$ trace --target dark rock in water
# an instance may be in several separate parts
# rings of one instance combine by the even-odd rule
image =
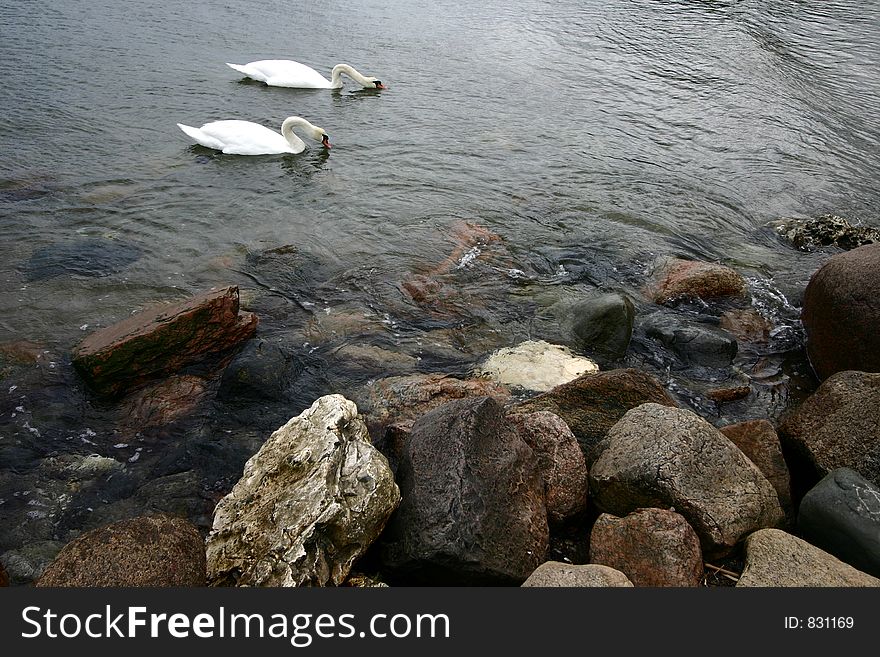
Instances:
[[[726,555],[749,533],[761,528],[777,526],[784,518],[775,490],[756,466],[728,439],[714,427],[691,411],[654,404],[644,404],[627,413],[609,432],[607,438],[597,449],[598,457],[590,468],[590,490],[598,508],[621,517],[640,507],[674,508],[684,516],[699,536],[703,551],[709,557]]]
[[[784,458],[779,438],[772,424],[766,420],[751,420],[721,427],[721,432],[733,442],[761,471],[773,486],[788,520],[793,524],[794,516],[789,470]]]
[[[56,277],[73,275],[91,277],[104,277],[120,271],[141,257],[143,251],[135,245],[108,239],[87,238],[70,242],[62,242],[43,247],[35,251],[24,265],[24,274],[27,281],[43,280]]]
[[[397,473],[403,501],[386,528],[382,557],[384,566],[399,582],[452,585],[480,584],[487,585],[521,584],[544,560],[549,540],[543,481],[532,451],[521,438],[497,401],[486,397],[452,401],[427,413],[415,422]]]
[[[676,406],[675,402],[653,376],[642,371],[631,369],[619,369],[585,375],[575,380],[557,387],[548,392],[516,405],[515,413],[530,413],[540,411],[548,411],[561,417],[573,432],[584,454],[588,468],[594,459],[593,449],[603,439],[610,428],[629,410],[647,402]]]
[[[283,400],[292,379],[301,371],[301,365],[280,347],[265,340],[256,339],[248,342],[241,351],[225,369],[217,396],[224,400],[251,399]]]
[[[880,487],[873,485],[850,468],[839,468],[831,472],[803,497],[799,508],[798,517],[798,529],[805,539],[858,569],[876,577],[880,577]]]
[[[528,414],[514,414],[509,416],[516,426],[520,435],[534,453],[545,484],[545,500],[549,522],[553,525],[558,525],[586,510],[588,490],[587,470],[583,454],[574,435],[562,419],[551,413],[544,411]]]
[[[564,331],[568,336],[570,346],[598,360],[601,366],[605,366],[623,357],[627,350],[631,338],[635,313],[633,304],[626,295],[615,293],[607,293],[593,296],[570,304],[562,302],[550,309],[558,317]]]
[[[657,303],[664,304],[680,299],[691,299],[698,298],[704,300],[714,299],[722,297],[743,297],[747,289],[746,281],[738,272],[726,266],[714,263],[685,260],[677,258],[661,258],[655,266],[653,275],[645,290],[646,296]]]
[[[869,372],[880,372],[880,263],[880,244],[872,244],[833,256],[812,276],[804,294],[802,320],[807,336],[807,353],[818,377],[823,380],[838,371],[853,370]]]
[[[730,333],[737,341],[762,344],[767,342],[773,326],[770,321],[753,308],[732,309],[725,312],[721,315],[719,323],[720,328]]]
[[[183,519],[157,515],[125,520],[89,531],[65,546],[36,583],[37,587],[183,587],[204,586],[206,581],[205,547],[202,538],[192,525]]]
[[[641,326],[649,337],[659,340],[664,346],[670,349],[688,366],[694,365],[706,367],[723,368],[731,364],[737,353],[737,342],[730,334],[723,330],[704,324],[691,322],[673,315],[657,312],[644,319]]]
[[[194,413],[209,396],[208,382],[203,378],[192,375],[174,375],[167,379],[134,391],[121,400],[118,409],[120,420],[120,426],[133,432],[169,424]]]
[[[590,539],[590,562],[609,566],[621,571],[637,586],[696,587],[701,585],[703,570],[703,561],[699,538],[683,516],[673,511],[656,508],[642,508],[622,518],[608,514],[602,514],[594,524]]]
[[[629,580],[625,574],[613,568],[604,565],[596,564],[575,565],[553,561],[549,561],[540,565],[521,586],[526,587],[549,588],[551,587],[582,588],[633,587],[633,583]]]
[[[795,491],[806,491],[831,471],[841,467],[848,467],[857,471],[874,485],[880,485],[880,441],[877,436],[880,425],[880,373],[848,371],[835,374],[822,383],[817,390],[798,407],[784,416],[778,428],[786,458],[790,465]]]
[[[1,563],[0,566],[0,587],[9,587],[9,577],[5,569]]]
[[[774,230],[800,250],[810,251],[820,247],[833,245],[847,250],[859,247],[867,244],[880,242],[880,229],[864,226],[854,226],[847,220],[841,217],[830,214],[826,214],[815,218],[803,219],[784,219],[775,223]]]
[[[259,321],[252,313],[239,313],[239,296],[237,286],[207,292],[174,304],[153,306],[116,324],[91,334],[73,350],[73,365],[91,387],[102,394],[115,395],[149,378],[173,372],[185,365],[198,361],[205,355],[223,351],[252,336]]]

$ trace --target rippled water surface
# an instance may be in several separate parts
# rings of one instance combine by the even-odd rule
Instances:
[[[201,488],[222,490],[264,433],[240,440],[227,470],[206,466],[211,448],[246,421],[213,408],[195,433],[137,439],[81,389],[67,362],[70,350],[89,330],[115,322],[148,303],[176,299],[217,285],[240,284],[247,305],[261,316],[260,335],[301,351],[306,374],[295,402],[267,414],[266,425],[299,410],[315,396],[381,373],[334,363],[334,354],[346,347],[379,347],[420,369],[466,370],[480,353],[533,336],[535,309],[564,284],[637,291],[656,256],[673,255],[726,262],[747,276],[764,314],[792,320],[803,285],[827,253],[803,254],[780,241],[766,223],[781,217],[832,213],[877,226],[880,201],[880,3],[845,1],[506,1],[213,2],[32,0],[0,7],[0,107],[0,281],[0,343],[21,344],[37,357],[37,372],[3,371],[0,512],[15,529],[0,542],[0,552],[43,543],[46,552],[84,526],[99,503],[118,507],[109,520],[137,509],[144,483],[195,471]],[[277,129],[288,114],[304,116],[331,134],[332,150],[314,144],[298,156],[228,157],[192,144],[176,126],[239,117]],[[342,61],[384,81],[387,90],[361,90],[349,81],[342,91],[269,88],[242,78],[223,64],[267,58],[294,58],[325,73]],[[87,494],[59,473],[60,488],[43,487],[47,459],[93,452],[125,464],[125,472]],[[405,284],[443,271],[447,308],[417,308]],[[488,265],[470,271],[467,259],[489,255]]]

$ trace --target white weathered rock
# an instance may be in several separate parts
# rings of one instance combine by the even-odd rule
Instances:
[[[745,567],[737,584],[737,587],[880,587],[880,580],[841,561],[832,555],[792,535],[777,529],[764,529],[750,534],[745,542]]]
[[[521,586],[526,587],[633,587],[633,584],[625,574],[620,571],[608,566],[597,564],[575,565],[552,561],[548,561],[539,566]]]
[[[590,359],[576,355],[567,348],[542,341],[526,341],[514,347],[500,349],[492,353],[483,364],[477,368],[476,374],[510,386],[517,386],[530,390],[542,392],[573,380],[584,374],[599,371],[598,365]]]
[[[242,478],[216,508],[212,530],[207,539],[208,581],[214,585],[265,586],[339,585],[344,581],[356,559],[362,555],[382,530],[401,498],[386,458],[371,445],[366,425],[357,412],[356,404],[337,394],[319,398],[311,407],[273,433],[257,453],[246,463]]]

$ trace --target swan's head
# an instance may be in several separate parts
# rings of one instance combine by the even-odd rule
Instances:
[[[322,145],[326,148],[331,148],[331,145],[329,141],[329,135],[321,128],[313,125],[313,133],[312,137],[317,141],[320,141]]]
[[[385,89],[386,87],[380,80],[374,77],[367,77],[366,80],[374,86],[370,87],[366,87],[368,88]]]

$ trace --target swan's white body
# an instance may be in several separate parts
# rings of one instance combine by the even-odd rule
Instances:
[[[346,64],[338,64],[331,70],[331,79],[327,80],[324,76],[312,68],[298,62],[290,60],[261,60],[242,65],[227,63],[229,67],[251,78],[272,86],[295,88],[334,89],[342,88],[343,84],[341,76],[346,75],[366,88],[385,88],[377,78],[362,75],[354,68]]]
[[[225,120],[208,123],[198,128],[177,123],[179,128],[198,143],[203,146],[221,151],[226,154],[249,155],[292,153],[301,153],[306,145],[293,131],[294,126],[301,127],[311,137],[329,147],[328,137],[325,131],[300,117],[291,116],[285,119],[281,128],[281,134],[256,123],[240,120]]]

